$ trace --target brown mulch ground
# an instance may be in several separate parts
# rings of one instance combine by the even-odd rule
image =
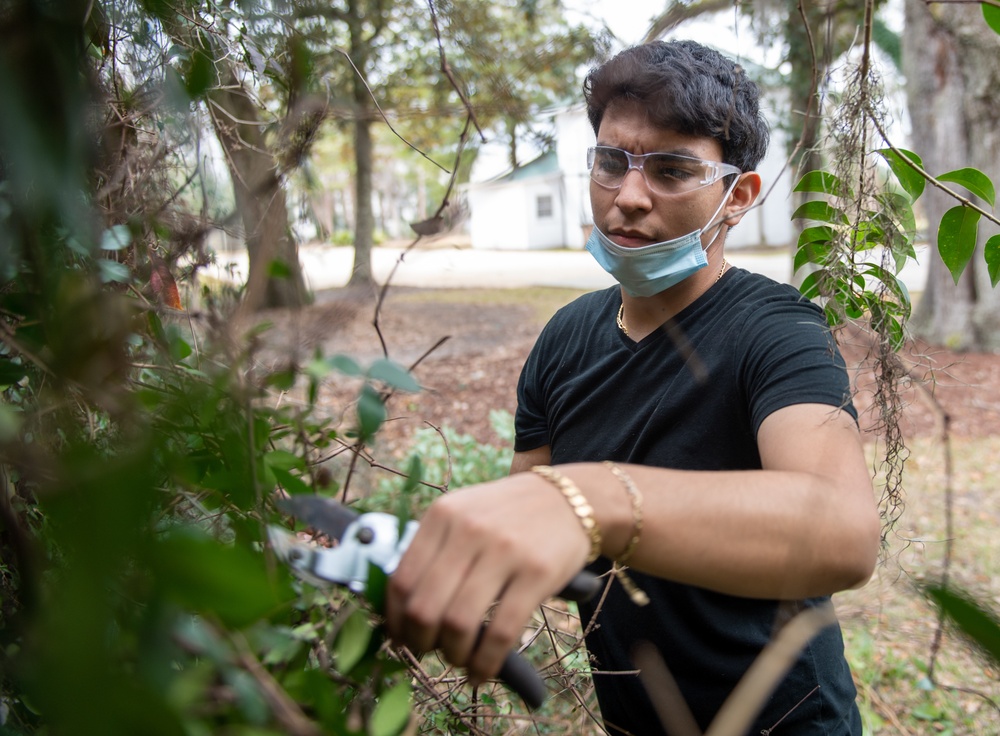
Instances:
[[[412,372],[426,389],[418,394],[400,394],[391,401],[390,414],[394,417],[383,433],[392,445],[421,426],[447,424],[484,442],[495,442],[487,420],[490,409],[514,410],[516,384],[521,365],[549,314],[513,291],[509,303],[500,298],[483,299],[477,291],[437,291],[397,288],[388,295],[378,315],[378,330],[374,328],[375,301],[345,290],[322,291],[314,305],[293,315],[279,313],[269,316],[275,325],[270,342],[275,349],[272,360],[308,359],[317,348],[326,356],[344,352],[364,363],[383,356],[382,341],[390,358],[405,366],[417,365]],[[917,343],[904,350],[904,365],[913,379],[902,395],[902,427],[904,438],[940,434],[942,416],[946,415],[952,437],[970,437],[1000,434],[1000,354],[958,353]],[[868,342],[859,334],[841,335],[843,349],[859,389],[855,400],[868,436],[874,439],[881,419],[872,404],[873,374],[864,362]],[[356,389],[350,382],[336,381],[322,398],[331,411],[340,411]]]
[[[1000,355],[955,352],[914,343],[902,355],[912,384],[902,392],[902,433],[914,453],[907,463],[906,514],[894,527],[886,557],[873,581],[860,590],[838,594],[837,604],[859,690],[863,718],[875,736],[901,736],[943,732],[963,736],[997,733],[998,676],[955,635],[947,635],[937,662],[940,687],[927,692],[920,685],[936,639],[936,614],[911,583],[940,576],[948,529],[944,521],[953,513],[955,546],[950,578],[998,605],[995,531],[1000,515],[993,491],[1000,454],[996,438],[1000,436]],[[496,443],[487,420],[491,409],[514,411],[516,384],[521,365],[554,305],[550,299],[541,307],[521,294],[396,289],[390,294],[373,328],[374,301],[341,290],[322,293],[314,306],[295,314],[275,313],[262,360],[271,362],[308,361],[316,350],[326,356],[344,352],[364,364],[382,356],[379,330],[390,358],[409,367],[425,388],[420,394],[397,394],[388,405],[394,419],[383,428],[380,451],[405,453],[409,434],[426,425],[448,425],[483,442]],[[882,442],[876,428],[880,420],[872,405],[873,374],[866,360],[868,341],[858,332],[839,336],[858,390],[855,400],[869,441]],[[331,379],[320,394],[323,409],[342,413],[356,395],[357,382]],[[948,478],[939,450],[942,416],[946,416],[951,438],[971,440],[956,443],[955,478]],[[945,513],[945,502],[954,495],[952,512]]]

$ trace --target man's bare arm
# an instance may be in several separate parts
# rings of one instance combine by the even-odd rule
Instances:
[[[783,599],[828,594],[864,583],[871,574],[877,559],[880,524],[863,449],[855,423],[847,413],[824,405],[806,404],[786,407],[766,418],[759,431],[758,444],[764,470],[724,472],[673,471],[637,466],[625,466],[645,496],[645,519],[642,540],[631,562],[633,567],[663,577],[735,595]],[[629,531],[611,526],[621,523],[620,515],[598,509],[598,516],[616,520],[607,522],[611,554],[623,548]],[[609,496],[587,481],[587,472],[582,469],[571,476],[589,487],[595,503],[609,503]]]
[[[648,573],[734,595],[786,599],[826,594],[857,585],[868,578],[878,557],[879,519],[858,430],[849,415],[830,406],[807,404],[783,408],[765,419],[757,436],[763,470],[720,472],[684,471],[623,464],[645,496],[643,537],[629,564]],[[516,472],[510,477],[443,496],[426,512],[418,534],[391,579],[386,621],[393,637],[419,651],[439,647],[452,663],[469,667],[472,678],[492,677],[536,606],[557,591],[583,566],[590,542],[562,495],[535,473]],[[559,466],[558,470],[573,480],[593,506],[604,537],[603,552],[612,559],[622,552],[631,534],[632,518],[626,491],[608,469],[594,462]],[[515,456],[511,471],[520,471],[547,459],[548,447]],[[480,623],[497,600],[491,624],[479,640]]]
[[[540,465],[548,465],[551,461],[551,452],[548,444],[530,451],[516,452],[512,460],[510,475],[529,471],[532,467]]]

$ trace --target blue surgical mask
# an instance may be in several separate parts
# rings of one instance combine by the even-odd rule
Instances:
[[[719,236],[719,230],[708,247],[702,248],[701,237],[705,227],[674,239],[635,248],[624,247],[615,243],[595,226],[585,247],[608,273],[612,275],[631,297],[647,297],[662,292],[708,265],[707,250]],[[727,200],[737,181],[734,181],[717,209],[706,224],[706,228],[711,225]]]

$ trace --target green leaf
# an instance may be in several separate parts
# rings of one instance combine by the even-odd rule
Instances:
[[[922,159],[914,153],[903,149],[897,149],[899,153],[889,148],[876,151],[887,163],[901,185],[910,197],[911,201],[915,201],[923,192],[926,182],[922,174],[917,171],[907,163],[906,158],[922,168]]]
[[[887,289],[902,300],[908,303],[909,299],[908,291],[902,281],[889,271],[880,265],[872,263],[865,265],[861,272],[863,275],[871,277],[884,284]]]
[[[27,368],[24,364],[16,363],[9,359],[0,360],[0,385],[7,386],[15,384],[22,380],[27,374]]]
[[[792,219],[804,219],[830,223],[835,224],[848,224],[848,219],[842,210],[836,208],[824,201],[818,200],[813,200],[805,203],[799,206],[792,215]]]
[[[371,385],[367,384],[362,389],[357,403],[358,429],[362,440],[366,442],[374,436],[385,421],[387,414],[384,404],[376,390]]]
[[[985,259],[987,264],[992,286],[995,288],[1000,280],[1000,235],[994,235],[986,241],[984,252]]]
[[[374,611],[383,613],[385,609],[385,603],[388,580],[388,576],[382,568],[372,563],[368,563],[368,576],[365,587],[365,598]]]
[[[397,736],[405,727],[409,721],[411,709],[411,687],[408,680],[402,680],[379,697],[368,728],[370,736]]]
[[[116,251],[125,249],[132,243],[132,235],[130,230],[127,225],[119,224],[105,230],[102,234],[100,247],[105,250]]]
[[[984,18],[989,27],[998,34],[1000,34],[1000,7],[985,3],[981,5]]]
[[[802,283],[799,288],[800,292],[807,298],[812,299],[820,296],[819,287],[820,280],[828,277],[828,272],[824,269],[820,269],[809,274],[804,278]]]
[[[372,363],[368,371],[368,377],[373,380],[381,381],[391,387],[410,392],[418,392],[422,388],[409,371],[393,361],[386,359],[379,359]]]
[[[179,533],[168,537],[155,544],[151,561],[158,581],[170,598],[198,613],[215,615],[228,626],[242,628],[271,613],[293,597],[285,578],[276,583],[265,567],[263,556],[252,552],[246,547],[225,545],[211,538],[190,533]]]
[[[208,55],[199,50],[195,50],[190,57],[184,84],[187,93],[192,100],[202,97],[205,93],[215,82],[215,67]]]
[[[966,188],[973,194],[989,203],[992,208],[995,204],[995,188],[989,177],[977,169],[973,168],[964,168],[948,172],[937,177],[939,181],[956,183]]]
[[[823,193],[840,197],[853,197],[851,190],[835,175],[829,172],[819,170],[815,170],[806,173],[796,185],[793,191]]]
[[[295,369],[289,368],[290,369],[276,371],[267,376],[265,383],[276,388],[281,391],[290,391],[294,386],[297,374]]]
[[[361,661],[368,649],[373,634],[367,613],[362,609],[356,609],[348,617],[339,631],[333,649],[334,660],[338,671],[346,676]]]
[[[835,302],[829,301],[824,307],[824,312],[829,326],[835,328],[843,323],[841,311],[837,309]]]
[[[889,341],[893,351],[897,352],[902,348],[905,343],[905,333],[902,321],[898,318],[894,316],[889,316],[885,319],[884,323],[888,330]]]
[[[1000,619],[996,611],[986,608],[983,602],[974,599],[964,591],[938,586],[931,586],[925,591],[927,596],[938,605],[948,618],[952,620],[965,635],[979,646],[996,664],[1000,664]]]
[[[902,234],[911,239],[915,238],[916,226],[912,203],[907,197],[896,192],[883,192],[876,195],[876,199],[885,209],[879,214],[879,218],[889,220],[902,229]]]
[[[169,346],[171,358],[176,362],[181,362],[192,354],[193,351],[191,345],[177,334],[171,334],[170,339]]]
[[[800,235],[798,241],[798,245],[800,248],[804,245],[811,243],[819,243],[833,241],[836,237],[836,231],[832,227],[824,225],[825,226],[813,226],[804,229]]]
[[[852,319],[858,319],[864,314],[865,306],[859,299],[849,280],[845,279],[837,279],[836,284],[836,288],[833,294],[835,299],[843,308],[846,316]]]
[[[966,207],[958,206],[947,211],[942,218],[938,232],[938,249],[943,261],[951,273],[956,284],[975,251],[980,213]]]
[[[275,450],[267,452],[264,456],[264,464],[273,469],[278,469],[286,471],[294,469],[301,469],[305,466],[302,458],[295,454],[284,450]]]
[[[360,365],[352,358],[346,355],[338,354],[327,359],[325,362],[328,367],[350,377],[359,377],[364,375],[364,371]]]
[[[269,665],[276,665],[288,663],[296,657],[303,648],[305,637],[299,636],[292,630],[285,627],[268,626],[260,628],[255,632],[256,638],[259,642],[258,647],[265,653],[261,659],[262,663]]]
[[[819,242],[807,243],[807,244],[796,251],[793,262],[793,273],[797,272],[799,269],[808,264],[823,265],[831,250],[829,244]]]
[[[244,718],[252,724],[262,727],[266,722],[270,711],[253,676],[244,670],[233,667],[223,669],[222,675],[231,692],[235,697],[236,705]],[[245,728],[240,732],[241,736],[263,736],[258,729]]]
[[[287,279],[291,277],[292,273],[290,268],[287,263],[281,260],[276,259],[271,261],[268,266],[268,275],[270,278]]]
[[[284,469],[274,467],[270,469],[276,480],[282,487],[285,491],[291,495],[296,495],[309,494],[313,493],[313,489],[299,477],[292,474]]]
[[[851,234],[853,248],[857,251],[862,251],[869,250],[877,246],[884,244],[887,238],[885,230],[878,223],[876,218],[859,221]]]
[[[157,314],[151,310],[147,312],[147,318],[150,331],[154,339],[161,344],[166,344],[168,340],[166,333],[163,327],[162,322]]]
[[[124,264],[104,258],[98,258],[97,262],[102,283],[128,283],[130,280],[130,273],[128,269]]]

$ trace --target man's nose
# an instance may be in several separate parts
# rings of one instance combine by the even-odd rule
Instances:
[[[631,167],[622,181],[616,200],[618,207],[623,210],[646,209],[652,208],[651,193],[642,170],[637,167]]]

